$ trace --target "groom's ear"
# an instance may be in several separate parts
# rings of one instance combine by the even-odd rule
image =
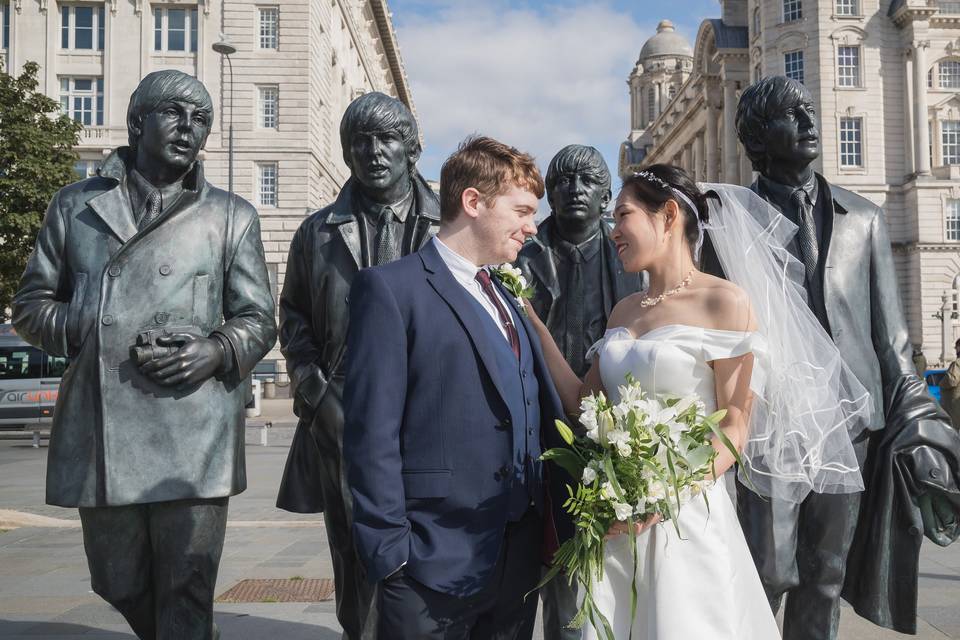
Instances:
[[[483,199],[479,191],[473,187],[467,187],[461,194],[461,207],[464,213],[475,220],[479,215],[479,207],[482,203]]]

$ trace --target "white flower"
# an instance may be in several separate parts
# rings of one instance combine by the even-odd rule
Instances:
[[[629,443],[630,435],[627,431],[620,429],[612,429],[607,435],[608,442],[616,448],[621,457],[627,457],[631,455],[632,449]]]
[[[607,481],[608,482],[604,482],[601,488],[601,496],[609,500],[612,500],[616,498],[616,494],[611,482]]]
[[[579,422],[587,429],[590,430],[596,430],[598,426],[597,423],[596,412],[592,410],[590,411],[585,411],[580,414]]]
[[[645,496],[647,504],[654,504],[666,498],[666,489],[663,483],[658,481],[649,483],[647,495]]]
[[[596,427],[592,429],[588,429],[585,434],[587,438],[595,442],[600,443],[600,438],[599,431]]]
[[[614,509],[616,516],[617,520],[625,520],[632,515],[633,511],[633,507],[629,504],[618,502],[613,502],[612,505]]]
[[[593,483],[597,478],[597,474],[595,470],[589,466],[584,468],[582,478],[582,483],[585,485],[589,485]]]
[[[608,441],[607,436],[615,427],[615,422],[611,411],[603,411],[598,414],[597,419],[600,440],[601,444],[604,444]]]

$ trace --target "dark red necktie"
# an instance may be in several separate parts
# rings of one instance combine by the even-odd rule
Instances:
[[[513,322],[509,313],[500,300],[495,291],[489,274],[484,268],[477,272],[475,278],[481,286],[484,293],[493,304],[496,309],[500,319],[509,339],[511,349],[516,357],[520,359],[520,345],[518,332]]]

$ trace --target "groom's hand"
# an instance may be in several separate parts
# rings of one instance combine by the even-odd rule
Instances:
[[[639,535],[649,528],[662,521],[662,517],[658,514],[648,518],[642,522],[634,522],[633,527],[634,535]],[[609,529],[605,537],[607,539],[628,533],[630,530],[630,523],[623,521],[616,521]]]

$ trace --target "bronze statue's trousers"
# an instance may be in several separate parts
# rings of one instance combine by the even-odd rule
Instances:
[[[318,489],[322,494],[323,516],[334,573],[337,618],[343,630],[342,640],[373,640],[376,636],[375,587],[365,579],[365,572],[356,550],[352,530],[352,498],[347,484],[342,454],[342,444],[343,418],[339,400],[342,394],[342,378],[333,378],[326,392],[336,394],[337,402],[329,404],[337,409],[322,417],[327,419],[322,427],[316,419],[309,429],[317,444],[321,479]]]
[[[774,615],[779,610],[784,594],[787,600],[783,628],[783,640],[837,640],[840,610],[840,595],[845,577],[846,561],[857,523],[861,494],[820,494],[812,492],[799,504],[759,496],[737,481],[737,507],[739,519]],[[869,433],[864,433],[854,447],[862,467]]]
[[[172,501],[125,506],[85,507],[79,509],[86,552],[93,590],[120,611],[140,640],[214,640],[218,635],[213,618],[214,592],[225,532],[228,498]]]

